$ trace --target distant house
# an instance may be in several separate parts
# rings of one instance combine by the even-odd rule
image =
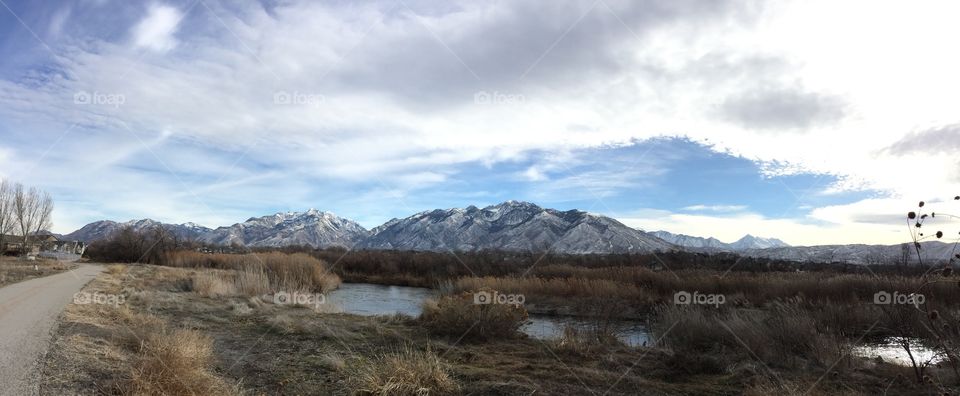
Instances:
[[[23,237],[16,235],[3,235],[3,242],[0,246],[0,251],[5,255],[22,255],[25,253],[28,255],[37,255],[43,252],[50,252],[75,255],[82,255],[86,248],[86,244],[79,241],[74,241],[62,240],[57,236],[49,234],[40,234],[38,235],[32,235],[27,238],[26,249],[23,245]]]

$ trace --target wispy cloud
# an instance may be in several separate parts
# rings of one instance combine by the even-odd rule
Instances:
[[[720,212],[737,212],[746,210],[748,206],[742,205],[693,205],[682,208],[682,210],[689,211],[697,211]]]
[[[89,2],[31,3],[13,7],[34,31],[60,35],[41,44],[6,12],[0,56],[11,61],[0,65],[0,152],[4,176],[32,179],[64,194],[57,216],[82,219],[73,212],[119,217],[136,213],[127,202],[138,202],[173,219],[194,216],[215,220],[245,211],[264,212],[280,206],[349,206],[351,198],[383,189],[425,203],[431,199],[406,194],[442,186],[457,191],[460,170],[476,166],[509,171],[491,176],[510,188],[479,187],[495,196],[524,194],[545,199],[595,197],[606,199],[636,192],[638,208],[656,194],[667,198],[668,169],[660,162],[611,157],[618,147],[656,137],[681,136],[709,145],[719,155],[731,155],[764,164],[764,177],[821,173],[849,181],[830,185],[836,196],[855,190],[884,190],[892,196],[936,196],[960,189],[955,159],[949,157],[950,127],[914,134],[940,148],[928,159],[906,133],[956,123],[956,74],[960,57],[947,51],[960,29],[950,18],[958,6],[925,4],[907,8],[885,3],[693,1],[607,1],[610,7],[591,7],[592,1],[548,2],[455,1],[451,3],[374,1],[370,2],[204,2],[190,11],[190,2],[115,2],[98,8]],[[740,212],[706,200],[699,212]],[[119,180],[143,190],[109,194]],[[51,145],[50,160],[31,166]],[[906,28],[890,31],[889,20],[900,21]],[[918,74],[915,59],[931,59]],[[316,190],[338,183],[347,191]],[[76,103],[77,94],[88,93],[91,101]],[[284,202],[277,203],[276,190],[284,190]],[[746,202],[725,196],[716,202]],[[71,125],[76,128],[53,146]],[[477,101],[479,92],[496,94]],[[647,153],[661,159],[670,153]]]

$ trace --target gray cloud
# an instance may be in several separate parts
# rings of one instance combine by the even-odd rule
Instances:
[[[960,124],[953,124],[910,133],[887,148],[886,151],[895,155],[902,155],[920,153],[940,154],[943,153],[955,153],[960,151]]]
[[[792,87],[765,87],[726,98],[719,107],[721,117],[740,126],[751,129],[774,130],[795,130],[839,122],[846,114],[846,102],[839,97],[811,92]]]
[[[351,56],[349,66],[333,71],[329,78],[352,88],[384,91],[413,105],[420,103],[432,106],[469,101],[477,90],[500,90],[529,95],[530,91],[552,90],[562,86],[564,90],[574,90],[597,79],[619,76],[628,71],[660,72],[656,70],[642,70],[642,60],[628,55],[650,45],[650,33],[664,28],[691,33],[731,20],[750,19],[755,12],[741,3],[728,1],[609,1],[605,3],[517,1],[501,4],[506,7],[494,10],[472,5],[439,11],[412,6],[394,8],[381,27],[376,27]]]

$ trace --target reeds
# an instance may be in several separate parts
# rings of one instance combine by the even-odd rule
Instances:
[[[185,251],[168,253],[165,262],[168,266],[213,269],[195,275],[192,279],[192,290],[206,296],[225,296],[238,295],[253,296],[277,292],[326,293],[339,287],[340,278],[329,271],[326,263],[305,254],[268,253],[239,255],[229,254],[208,254]]]

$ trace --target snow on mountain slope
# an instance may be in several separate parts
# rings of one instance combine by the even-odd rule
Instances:
[[[911,241],[903,244],[893,245],[866,245],[862,244],[844,245],[830,245],[791,247],[783,247],[747,250],[742,253],[748,256],[766,258],[806,262],[841,262],[855,264],[893,264],[902,263],[905,259],[908,264],[914,264],[918,262],[917,254]],[[932,264],[948,259],[960,251],[954,251],[954,244],[935,241],[922,242],[920,256],[924,262]]]
[[[789,247],[790,245],[776,238],[766,238],[756,237],[748,234],[739,240],[729,245],[733,249],[731,250],[740,251],[750,249],[763,249],[785,247]]]
[[[713,237],[707,238],[698,237],[680,234],[674,234],[664,231],[656,231],[651,234],[668,242],[687,249],[706,252],[713,251],[725,251],[732,250],[729,245],[720,241]]]
[[[903,245],[835,245],[794,247],[774,238],[764,238],[747,235],[733,243],[724,243],[714,238],[703,238],[660,231],[648,233],[628,227],[614,219],[577,210],[561,211],[543,208],[528,202],[509,201],[483,208],[474,207],[430,210],[403,219],[393,219],[369,231],[355,222],[330,213],[312,209],[305,212],[287,212],[255,218],[229,226],[212,229],[192,223],[167,224],[148,219],[120,223],[107,220],[95,222],[64,236],[65,239],[89,242],[105,238],[125,227],[138,231],[146,231],[160,225],[178,237],[218,245],[239,244],[249,246],[277,247],[291,245],[307,245],[315,247],[343,246],[356,248],[446,251],[503,250],[578,254],[644,252],[684,249],[707,253],[725,251],[736,252],[747,256],[807,262],[844,262],[858,264],[891,264],[902,260],[904,253]],[[925,262],[947,259],[952,253],[953,245],[937,242],[923,243],[922,254]],[[908,248],[909,261],[916,262],[915,252]]]
[[[517,251],[549,251],[555,253],[572,253],[576,254],[666,251],[676,247],[650,234],[630,228],[611,218],[576,210],[564,211],[543,208],[528,202],[509,201],[480,209],[474,206],[444,210],[440,209],[422,212],[403,219],[395,219],[375,229],[375,233],[358,246],[369,249],[389,249],[442,251],[446,250],[463,251],[494,249]]]
[[[221,245],[239,244],[249,246],[277,247],[291,245],[306,245],[322,248],[333,246],[350,247],[369,236],[370,232],[355,222],[337,216],[332,213],[311,209],[305,212],[288,212],[255,218],[226,227],[220,227],[200,237],[200,241],[212,244]]]
[[[196,239],[213,230],[193,223],[177,224],[170,224],[158,222],[151,219],[142,219],[120,223],[108,220],[97,221],[86,225],[80,229],[63,236],[64,240],[75,240],[89,243],[90,242],[107,238],[116,232],[124,228],[128,227],[137,232],[141,232],[146,231],[155,226],[161,226],[179,238],[186,239]]]
[[[728,251],[738,252],[753,249],[760,249],[780,247],[787,247],[791,246],[776,238],[767,238],[755,237],[749,234],[737,241],[732,243],[725,243],[712,237],[706,238],[692,236],[680,234],[674,234],[664,231],[657,231],[652,234],[666,241],[687,249],[692,250],[705,252]]]

